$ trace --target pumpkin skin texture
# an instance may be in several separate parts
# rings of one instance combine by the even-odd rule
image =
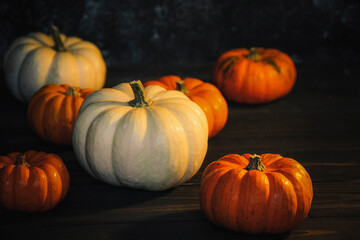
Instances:
[[[51,209],[64,199],[69,189],[70,177],[67,169],[64,163],[60,157],[54,154],[50,154],[43,152],[38,152],[30,150],[22,154],[17,152],[11,153],[6,156],[0,156],[0,206],[5,209],[10,210],[30,212],[43,212]]]
[[[47,84],[66,84],[83,88],[99,89],[104,86],[106,74],[106,66],[100,50],[92,43],[81,39],[77,37],[67,37],[63,34],[60,34],[57,28],[53,26],[53,37],[39,32],[30,34],[16,39],[5,54],[4,60],[5,80],[12,94],[18,99],[23,102],[28,102],[34,93]]]
[[[29,125],[42,139],[61,145],[72,145],[72,132],[74,123],[81,105],[85,98],[95,90],[93,89],[82,89],[78,87],[71,87],[65,84],[62,85],[50,84],[43,87],[33,95],[29,103],[27,112]]]
[[[149,81],[144,83],[145,87],[149,85],[158,85],[168,90],[180,90],[186,95],[193,101],[199,105],[204,112],[207,118],[208,122],[209,134],[209,138],[214,136],[221,130],[222,130],[226,123],[228,115],[228,107],[227,103],[225,99],[221,93],[213,84],[204,82],[202,80],[195,78],[184,78],[183,81],[180,77],[172,75],[164,76],[157,80]]]
[[[295,83],[297,74],[295,66],[292,60],[287,54],[275,49],[254,48],[248,49],[240,48],[242,49],[234,49],[224,53],[219,57],[215,66],[214,77],[215,83],[226,98],[237,103],[254,104],[268,103],[285,96],[291,91]]]
[[[140,81],[134,81],[130,83],[122,83],[112,88],[105,88],[95,92],[85,99],[81,107],[74,126],[73,137],[73,147],[78,160],[83,168],[94,177],[109,184],[152,191],[162,191],[179,185],[190,179],[199,169],[207,152],[208,130],[206,116],[200,107],[179,91],[167,90],[159,86],[153,85],[144,88]]]
[[[305,169],[296,160],[289,158],[285,158],[276,154],[267,154],[257,155],[245,154],[241,155],[235,154],[229,154],[214,162],[208,165],[204,171],[201,181],[200,194],[200,204],[202,209],[209,220],[216,224],[236,231],[240,231],[251,234],[273,234],[282,233],[294,228],[302,222],[306,217],[310,209],[313,196],[313,190],[311,178]]]

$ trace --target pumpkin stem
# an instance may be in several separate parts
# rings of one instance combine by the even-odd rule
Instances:
[[[252,170],[264,171],[265,169],[265,167],[262,162],[262,157],[260,155],[254,154],[254,155],[250,157],[249,163],[246,167],[245,169],[249,171]]]
[[[16,165],[22,165],[28,167],[30,167],[30,163],[29,165],[26,160],[25,154],[20,153],[17,157],[16,161]]]
[[[78,87],[72,87],[70,86],[66,92],[65,94],[68,96],[81,96],[81,92],[80,94],[79,89]]]
[[[148,106],[152,104],[152,100],[147,98],[146,95],[143,85],[140,80],[134,80],[129,83],[133,91],[134,95],[135,98],[127,103],[130,105],[130,106],[139,108],[140,107],[144,107]]]
[[[190,94],[189,93],[188,89],[186,88],[185,81],[183,80],[178,81],[176,83],[177,87],[176,91],[177,90],[182,92],[186,95]]]
[[[55,43],[55,47],[54,45],[55,50],[59,52],[63,52],[66,51],[66,48],[65,48],[63,43],[60,37],[60,32],[58,28],[59,27],[57,27],[53,25],[51,26],[52,30],[52,36]]]
[[[256,62],[261,60],[262,56],[261,58],[261,54],[259,54],[258,49],[258,48],[253,47],[249,49],[250,53],[250,54],[246,56],[247,58]]]

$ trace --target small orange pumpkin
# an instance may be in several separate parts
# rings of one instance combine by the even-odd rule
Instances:
[[[183,81],[180,77],[172,75],[164,76],[157,80],[149,81],[144,84],[144,86],[153,85],[158,85],[168,90],[177,90],[181,91],[186,95],[194,102],[198,104],[205,113],[208,121],[209,137],[213,137],[221,130],[222,130],[226,123],[228,115],[228,106],[226,101],[217,87],[210,83],[204,82],[202,80],[195,78],[184,78]]]
[[[78,114],[78,112],[82,103],[87,96],[95,90],[91,89],[82,89],[78,87],[73,87],[66,85],[49,84],[43,87],[38,91],[34,95],[31,99],[28,106],[28,121],[33,130],[41,137],[46,140],[63,145],[71,145],[72,141],[72,135],[73,125]]]
[[[303,166],[293,159],[289,158],[285,158],[277,154],[267,154],[257,155],[245,154],[241,155],[235,154],[229,154],[214,162],[207,166],[202,176],[200,191],[200,204],[202,209],[208,218],[214,223],[236,231],[240,231],[253,234],[261,234],[265,233],[272,234],[285,232],[295,227],[305,219],[310,209],[313,196],[313,190],[311,178]]]
[[[218,59],[214,71],[214,79],[216,84],[227,99],[235,102],[251,104],[267,103],[280,98],[288,94],[292,89],[295,83],[296,77],[296,68],[291,58],[286,54],[276,49],[252,48],[250,50],[243,48],[239,49],[234,49],[224,53]]]
[[[50,154],[43,152],[27,151],[23,154],[16,152],[11,153],[6,156],[0,156],[0,207],[9,210],[24,211],[29,212],[46,211],[56,206],[59,202],[63,200],[67,193],[69,188],[70,177],[67,169],[64,163],[60,157],[54,154]]]

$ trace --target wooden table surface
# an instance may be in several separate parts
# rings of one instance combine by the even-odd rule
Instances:
[[[30,149],[58,154],[64,161],[68,168],[71,178],[70,189],[65,199],[53,209],[47,212],[30,214],[0,210],[0,240],[22,237],[28,239],[217,239],[360,239],[360,88],[355,86],[360,79],[359,66],[319,64],[314,66],[309,64],[299,64],[297,82],[292,92],[284,98],[270,104],[251,106],[229,103],[229,115],[227,125],[218,135],[209,140],[208,152],[200,170],[191,180],[177,188],[161,192],[154,192],[114,187],[95,180],[82,169],[78,163],[71,147],[58,146],[42,140],[29,128],[26,118],[26,105],[17,101],[8,91],[2,73],[0,84],[0,155],[17,151],[21,152]],[[295,159],[305,167],[312,178],[314,189],[314,197],[308,218],[294,230],[280,235],[261,236],[252,236],[230,231],[214,225],[206,219],[199,206],[199,182],[204,169],[208,164],[229,153],[267,153],[277,153]],[[169,74],[195,77],[212,82],[212,66],[178,67],[151,67],[145,66],[129,67],[124,66],[108,70],[106,87],[111,87],[118,83],[138,79],[145,81]]]

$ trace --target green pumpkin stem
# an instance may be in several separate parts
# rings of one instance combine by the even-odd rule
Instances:
[[[79,89],[78,87],[72,87],[70,86],[66,92],[65,94],[68,96],[81,96],[81,92],[80,94]]]
[[[148,106],[152,104],[152,100],[147,98],[146,95],[143,85],[140,80],[134,80],[129,83],[133,91],[134,95],[135,98],[127,103],[133,107],[138,107],[136,108],[144,107]]]
[[[188,89],[186,88],[185,81],[181,80],[176,82],[177,87],[176,91],[177,90],[182,92],[186,95],[190,94],[189,93]]]
[[[246,56],[247,58],[256,62],[261,60],[262,57],[260,53],[259,55],[258,48],[253,47],[249,49],[250,53],[250,54]]]
[[[272,57],[263,58],[263,56],[259,53],[258,48],[253,47],[248,50],[250,51],[249,55],[246,56],[246,58],[255,62],[261,61],[272,66],[277,73],[279,73],[281,72],[279,67]]]
[[[260,155],[254,154],[254,155],[250,157],[249,163],[246,167],[245,169],[249,171],[252,170],[264,171],[265,169],[265,167],[262,162],[262,157]]]
[[[55,47],[54,45],[55,50],[59,52],[63,52],[66,51],[66,48],[65,48],[60,36],[60,32],[58,28],[59,27],[57,27],[53,25],[51,26],[52,30],[52,36],[55,43]]]
[[[26,167],[30,167],[30,163],[29,165],[26,160],[25,154],[20,153],[17,157],[16,161],[16,165],[22,165]]]

